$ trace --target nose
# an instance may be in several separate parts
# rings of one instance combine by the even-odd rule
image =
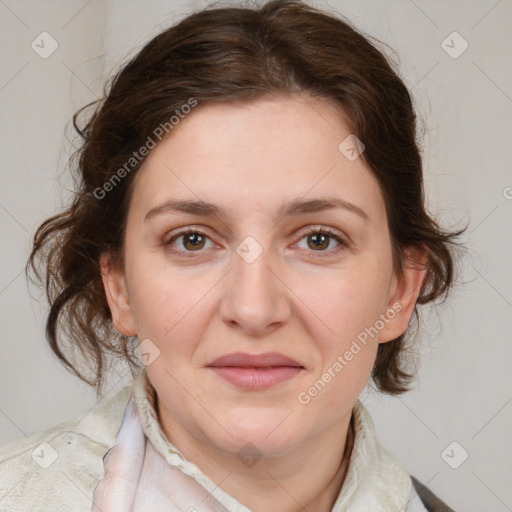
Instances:
[[[252,336],[261,337],[269,334],[287,322],[291,315],[290,291],[285,284],[283,275],[280,275],[280,268],[270,251],[266,249],[254,259],[261,249],[251,246],[249,251],[244,253],[242,244],[238,251],[233,254],[233,268],[226,277],[220,309],[221,319],[233,328],[237,328]]]

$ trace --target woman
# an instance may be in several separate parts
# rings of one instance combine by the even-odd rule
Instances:
[[[46,332],[54,353],[79,377],[100,390],[111,355],[123,357],[133,370],[134,383],[83,417],[5,447],[0,453],[0,510],[68,510],[123,511],[186,510],[358,512],[452,510],[410,474],[377,441],[371,418],[358,397],[370,377],[382,393],[397,395],[406,391],[413,376],[405,369],[404,346],[415,307],[445,296],[453,284],[455,233],[444,232],[424,209],[421,158],[416,141],[415,116],[408,90],[381,53],[345,21],[293,0],[274,0],[254,9],[236,8],[207,9],[191,15],[152,39],[118,74],[83,129],[73,120],[83,139],[77,170],[81,185],[68,210],[45,221],[37,231],[29,265],[46,285],[51,307]],[[68,353],[61,334],[68,333],[94,373],[90,377]]]

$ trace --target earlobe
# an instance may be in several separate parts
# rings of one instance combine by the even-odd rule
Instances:
[[[390,290],[391,294],[387,306],[388,317],[392,317],[379,334],[379,342],[383,343],[394,340],[404,333],[412,316],[421,288],[427,274],[427,270],[426,266],[428,255],[428,249],[424,244],[423,249],[415,247],[409,247],[405,249],[406,259],[404,263],[403,273],[399,276],[395,275]]]
[[[125,276],[123,272],[114,268],[108,255],[102,254],[100,258],[100,267],[102,279],[106,297],[108,302],[112,317],[112,321],[116,330],[126,336],[134,336],[137,334],[134,323]]]

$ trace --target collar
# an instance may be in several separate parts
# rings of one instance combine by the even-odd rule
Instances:
[[[393,456],[378,443],[373,422],[368,412],[359,399],[354,406],[352,415],[353,435],[353,445],[350,459],[341,491],[333,507],[332,512],[375,512],[406,511],[411,491],[411,477],[400,465]],[[218,500],[227,510],[235,512],[251,512],[247,508],[217,486],[193,463],[187,460],[183,455],[166,437],[160,426],[157,415],[157,395],[147,376],[146,368],[143,368],[133,384],[132,392],[141,425],[145,435],[154,448],[167,462],[195,480]]]

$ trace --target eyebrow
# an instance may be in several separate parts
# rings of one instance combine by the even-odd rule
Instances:
[[[298,199],[288,202],[281,207],[277,215],[278,219],[285,216],[293,216],[335,209],[343,209],[351,212],[362,218],[365,222],[369,221],[369,217],[363,209],[352,203],[340,198],[316,198],[306,200]],[[176,200],[172,199],[154,207],[145,215],[144,222],[162,214],[179,212],[208,217],[217,217],[226,222],[229,216],[228,211],[214,204],[202,201],[182,200]]]

